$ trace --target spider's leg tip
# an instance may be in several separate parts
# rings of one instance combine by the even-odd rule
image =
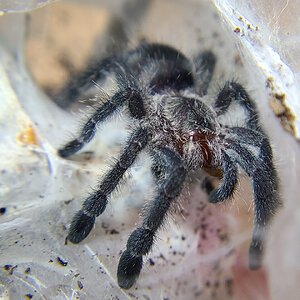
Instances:
[[[88,236],[94,225],[95,221],[95,217],[93,216],[89,216],[86,214],[81,210],[75,214],[75,215],[72,221],[67,238],[70,242],[74,243],[78,243],[80,242]]]
[[[143,259],[142,256],[132,256],[128,250],[127,250],[125,251],[124,251],[121,257],[119,262],[117,274],[118,282],[119,286],[124,289],[128,289],[132,287],[139,275],[142,268],[143,263]]]
[[[77,139],[74,140],[70,142],[62,148],[57,151],[58,155],[63,158],[66,158],[74,154],[80,150],[84,145],[85,144],[81,141]]]
[[[250,260],[249,265],[249,269],[254,271],[259,269],[263,267],[262,266],[261,262],[256,262],[252,261],[252,263]]]
[[[256,241],[254,242],[252,242],[249,251],[249,268],[252,270],[256,270],[261,268],[263,263],[263,246],[260,240],[259,242]]]
[[[249,269],[252,270],[256,270],[261,268],[262,266],[262,253],[258,253],[250,252],[249,257]]]
[[[208,201],[211,203],[216,203],[218,202],[218,198],[217,195],[216,190],[214,190],[210,192],[208,196]]]
[[[201,55],[203,59],[204,60],[209,64],[215,64],[216,62],[216,56],[213,52],[209,51],[204,51]]]
[[[211,203],[218,203],[223,201],[224,200],[226,199],[221,198],[218,192],[218,189],[214,189],[208,196],[208,201]]]
[[[61,158],[65,158],[69,156],[68,152],[64,149],[66,148],[61,148],[63,149],[59,149],[57,152],[58,156],[63,157]]]

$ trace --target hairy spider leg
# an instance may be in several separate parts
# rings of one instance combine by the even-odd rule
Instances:
[[[260,150],[263,155],[264,166],[268,165],[269,172],[271,172],[274,183],[278,182],[277,181],[277,175],[274,167],[272,161],[272,150],[270,146],[266,137],[260,132],[254,131],[247,128],[239,127],[234,127],[229,130],[237,135],[235,142],[247,145],[250,145],[261,148]],[[227,154],[224,150],[222,150],[223,172],[223,184],[216,189],[212,190],[209,194],[209,200],[211,203],[215,203],[223,201],[231,197],[235,190],[238,180],[238,171],[237,166]],[[277,183],[273,188],[277,189]]]
[[[221,185],[217,188],[210,192],[209,196],[208,198],[209,202],[214,203],[220,202],[232,197],[233,194],[236,188],[238,181],[238,173],[237,164],[233,162],[229,155],[228,156],[224,150],[221,151],[221,152],[223,164],[223,180]]]
[[[215,188],[211,179],[208,175],[205,175],[201,181],[201,186],[202,190],[204,190],[208,196]],[[202,176],[198,179],[201,179],[203,175],[201,174]]]
[[[138,32],[142,22],[145,18],[145,14],[148,13],[149,7],[151,6],[152,0],[132,0],[130,1],[125,1],[122,6],[122,8],[118,10],[118,13],[112,15],[111,19],[104,34],[105,38],[101,40],[101,46],[100,50],[105,48],[107,53],[117,53],[126,50],[132,39],[131,34]],[[104,41],[105,45],[102,45]]]
[[[59,95],[55,97],[55,102],[61,107],[65,109],[70,107],[73,103],[77,101],[80,96],[84,94],[89,90],[95,87],[95,83],[99,84],[103,83],[106,79],[115,75],[119,74],[120,70],[120,65],[126,65],[126,59],[120,55],[115,54],[107,56],[99,61],[89,63],[89,66],[83,71],[77,74],[71,78],[62,90],[57,93]],[[135,55],[140,49],[136,49],[129,52],[129,58]]]
[[[72,77],[63,89],[58,94],[55,98],[56,103],[63,108],[68,108],[70,105],[78,100],[79,96],[83,94],[94,87],[96,82],[101,84],[107,78],[119,74],[121,64],[127,72],[134,71],[134,76],[138,77],[143,70],[143,68],[154,61],[169,61],[170,63],[167,67],[174,66],[174,69],[167,68],[169,73],[168,75],[165,70],[160,70],[163,74],[156,74],[156,81],[151,83],[150,86],[155,86],[159,89],[169,84],[174,85],[173,88],[182,89],[193,85],[194,83],[192,75],[192,67],[191,63],[183,54],[169,46],[161,44],[150,44],[146,42],[143,42],[135,49],[119,55],[115,54],[105,58],[97,62],[90,63],[86,70]]]
[[[132,107],[132,112],[130,111],[132,115],[137,118],[141,118],[141,116],[145,114],[143,107],[143,104],[141,96],[139,92],[130,88],[125,87],[112,96],[111,100],[108,101],[102,104],[88,120],[81,130],[79,137],[71,141],[58,151],[58,154],[62,157],[67,157],[74,154],[83,148],[85,144],[89,143],[94,136],[96,132],[98,124],[105,121],[114,113],[128,100],[129,102],[129,111]]]
[[[244,88],[240,84],[233,81],[227,81],[224,86],[219,93],[215,103],[215,107],[218,116],[222,115],[226,113],[230,105],[233,101],[237,101],[246,111],[248,115],[248,119],[246,124],[248,128],[256,130],[263,132],[263,131],[259,123],[258,117],[258,113],[255,105]]]
[[[98,124],[104,121],[114,113],[128,98],[130,94],[129,90],[125,91],[122,90],[118,92],[108,101],[104,103],[100,106],[88,120],[83,127],[80,132],[79,137],[71,141],[58,151],[59,155],[64,158],[72,155],[82,149],[84,145],[91,141],[95,134],[97,129]]]
[[[252,270],[261,267],[264,248],[264,244],[266,232],[272,218],[280,204],[280,201],[278,195],[278,181],[276,172],[272,162],[272,154],[270,145],[266,138],[261,141],[259,158],[257,158],[248,150],[245,147],[241,146],[236,142],[232,141],[230,148],[238,154],[236,161],[246,172],[250,178],[252,178],[255,208],[255,227],[249,252],[249,265]]]
[[[121,257],[119,262],[117,274],[119,286],[125,289],[129,289],[133,285],[140,273],[143,263],[143,256],[147,254],[150,251],[154,241],[156,233],[163,223],[174,199],[180,194],[186,177],[187,171],[186,167],[181,157],[177,153],[170,149],[165,147],[155,148],[153,155],[153,159],[155,164],[160,166],[164,173],[165,176],[157,178],[157,195],[153,202],[146,207],[144,219],[141,226],[134,230],[129,237],[126,248]]]
[[[90,89],[94,87],[94,82],[100,82],[107,77],[107,74],[114,72],[114,65],[113,63],[117,57],[117,53],[128,50],[128,46],[131,39],[130,35],[138,30],[139,27],[153,0],[134,0],[132,1],[126,1],[117,14],[113,14],[106,30],[96,42],[95,48],[85,70],[77,74],[71,74],[72,78],[68,82],[62,90],[58,92],[58,96],[54,97],[57,104],[63,108],[69,108],[73,103],[77,101],[80,96]],[[109,57],[101,59],[103,55],[103,52],[109,53]],[[101,57],[98,56],[100,52]]]
[[[84,202],[81,209],[74,216],[70,227],[67,239],[74,243],[78,243],[87,237],[94,225],[96,217],[103,213],[106,207],[108,201],[107,198],[116,187],[126,171],[130,167],[141,150],[147,145],[148,139],[148,133],[146,128],[137,128],[131,135],[126,146],[120,156],[119,159],[101,181],[98,187]]]
[[[197,89],[196,90],[199,95],[202,96],[206,95],[211,81],[212,79],[216,63],[216,58],[214,54],[210,51],[206,51],[201,53],[194,59],[195,69],[195,73],[196,85]]]
[[[95,87],[95,82],[100,83],[104,81],[107,77],[107,74],[111,74],[117,70],[115,63],[117,56],[110,56],[105,58],[98,62],[94,62],[89,65],[85,70],[71,77],[67,84],[60,90],[54,98],[55,102],[61,107],[65,109],[69,108],[69,107],[79,99],[79,97],[89,90]]]
[[[236,133],[240,136],[239,142],[249,144],[259,148],[260,150],[259,157],[262,162],[258,169],[255,172],[253,176],[253,186],[255,198],[256,214],[256,223],[249,252],[250,254],[250,267],[253,269],[259,268],[262,260],[261,255],[264,249],[264,237],[266,233],[266,230],[270,222],[272,217],[281,205],[278,190],[279,192],[278,176],[273,164],[273,158],[272,149],[268,140],[263,134],[259,134],[255,131],[244,128],[232,128],[232,131]]]

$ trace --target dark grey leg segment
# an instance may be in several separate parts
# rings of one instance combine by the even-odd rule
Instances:
[[[212,179],[208,176],[207,176],[202,180],[201,187],[207,194],[208,196],[215,188],[213,184]]]
[[[126,171],[132,164],[140,151],[147,145],[148,139],[148,134],[147,130],[143,128],[140,128],[134,132],[129,139],[126,147],[123,151],[119,159],[108,173],[104,177],[100,183],[96,191],[89,196],[84,202],[81,209],[77,212],[72,221],[69,232],[67,239],[74,243],[78,243],[84,239],[89,233],[93,227],[96,217],[103,213],[107,204],[107,198],[116,187]]]
[[[84,145],[91,141],[95,134],[97,129],[98,124],[105,121],[123,105],[125,101],[131,98],[140,98],[141,96],[127,87],[127,89],[118,92],[113,96],[111,100],[106,102],[100,107],[96,111],[82,128],[79,137],[69,142],[68,144],[58,151],[59,155],[64,158],[74,154],[84,147]]]
[[[260,267],[262,263],[262,255],[264,251],[264,241],[268,228],[273,216],[281,205],[281,201],[279,197],[279,191],[278,176],[276,170],[273,165],[272,157],[272,150],[269,143],[265,138],[261,144],[259,156],[263,163],[261,165],[255,172],[253,176],[253,186],[255,198],[256,214],[256,223],[250,248],[249,253],[250,262],[249,263],[251,269],[256,269]]]
[[[91,89],[95,87],[95,82],[99,83],[100,82],[104,81],[108,74],[112,74],[117,71],[115,63],[118,58],[117,56],[111,56],[101,60],[97,62],[93,61],[86,69],[86,70],[77,74],[71,74],[70,79],[63,88],[54,95],[51,96],[57,104],[59,106],[65,109],[69,108],[70,106],[78,100],[80,96],[84,94]]]
[[[112,18],[106,32],[96,42],[94,46],[94,50],[88,63],[86,69],[78,74],[70,74],[71,78],[64,88],[59,91],[56,96],[52,94],[52,97],[59,106],[63,108],[68,108],[79,99],[80,96],[84,94],[95,86],[95,82],[100,83],[104,81],[107,76],[112,75],[117,72],[115,62],[119,59],[121,59],[120,55],[123,51],[127,50],[129,41],[131,41],[131,35],[137,31],[153,0],[130,0],[125,2],[119,13],[112,16]],[[109,54],[109,57],[103,58],[103,57]]]
[[[203,96],[207,94],[207,90],[212,79],[216,63],[216,59],[215,55],[211,52],[209,51],[205,51],[198,56],[194,59],[194,63],[196,67],[195,74],[196,81],[197,91],[201,96]]]
[[[156,232],[164,222],[168,211],[174,199],[180,194],[187,172],[186,168],[180,156],[176,152],[164,147],[155,150],[153,157],[155,165],[160,165],[163,171],[165,176],[157,179],[158,190],[155,200],[146,208],[144,221],[140,227],[133,231],[128,240],[126,248],[120,259],[118,269],[118,282],[121,288],[127,289],[132,286],[139,275],[143,264],[143,255],[146,255],[150,250],[153,244]]]
[[[144,105],[142,95],[138,90],[133,90],[131,95],[128,100],[128,108],[131,116],[136,119],[141,119],[146,116],[146,111]]]
[[[225,200],[229,198],[233,195],[235,189],[238,181],[238,175],[237,164],[231,160],[229,156],[224,152],[226,151],[222,151],[223,171],[223,182],[218,188],[213,190],[209,195],[209,199],[208,197],[209,202],[214,203],[220,202]]]
[[[268,144],[266,135],[261,131],[253,130],[249,128],[241,127],[233,127],[229,129],[237,136],[237,142],[247,145],[251,145],[257,147],[261,147],[262,143],[266,140]],[[272,151],[270,148],[270,151],[269,156],[270,154],[272,159]]]
[[[249,252],[249,265],[252,270],[261,267],[262,263],[264,248],[264,243],[267,230],[273,216],[276,212],[281,204],[280,202],[278,190],[278,182],[277,173],[272,162],[272,153],[271,148],[266,138],[261,144],[259,157],[257,158],[249,151],[245,148],[234,143],[230,146],[238,155],[237,161],[246,172],[252,179],[253,183],[254,198],[255,204],[255,227]]]
[[[97,51],[102,51],[104,47],[107,53],[119,53],[127,49],[129,43],[132,42],[132,35],[139,31],[139,28],[145,17],[153,1],[151,0],[126,0],[119,13],[113,15],[104,38],[100,39],[95,48],[96,52]]]
[[[217,99],[215,103],[215,108],[219,116],[226,113],[232,101],[236,101],[247,111],[248,115],[247,127],[248,127],[254,130],[262,131],[258,119],[258,113],[256,107],[254,103],[250,98],[243,86],[233,81],[227,82],[218,95]]]

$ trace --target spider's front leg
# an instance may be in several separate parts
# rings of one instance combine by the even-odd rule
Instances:
[[[164,175],[157,178],[157,195],[153,202],[147,206],[145,213],[145,217],[140,227],[133,231],[128,240],[126,248],[121,257],[119,262],[117,275],[120,287],[128,289],[132,286],[139,275],[143,264],[143,256],[150,252],[156,233],[163,223],[166,217],[168,211],[173,201],[180,193],[187,174],[187,170],[184,163],[179,155],[171,149],[164,147],[156,148],[153,155],[154,163],[157,166],[163,171]]]
[[[79,136],[75,139],[66,144],[62,149],[58,150],[58,154],[62,157],[66,158],[74,154],[83,148],[85,144],[89,143],[95,135],[97,129],[97,125],[103,122],[113,115],[117,111],[121,108],[127,100],[128,104],[129,112],[133,118],[140,119],[146,114],[145,111],[142,98],[142,94],[137,87],[136,82],[132,81],[126,82],[125,74],[119,73],[117,77],[120,90],[113,95],[110,100],[106,102],[96,110],[92,116],[90,117],[81,130]]]
[[[131,91],[127,89],[128,90],[122,90],[113,95],[111,99],[98,108],[94,113],[88,120],[82,128],[78,137],[65,145],[62,149],[58,150],[59,155],[64,158],[68,157],[74,154],[83,148],[85,144],[89,143],[95,135],[97,129],[97,125],[102,122],[108,119],[111,115],[117,111],[130,96]]]
[[[119,159],[108,173],[104,177],[100,183],[96,191],[89,196],[84,202],[81,209],[74,216],[72,221],[67,239],[74,243],[78,243],[84,239],[90,232],[95,222],[96,217],[103,213],[106,207],[108,197],[116,187],[126,171],[132,164],[140,151],[147,145],[148,139],[148,131],[144,128],[138,128],[130,137],[125,148],[122,153]]]

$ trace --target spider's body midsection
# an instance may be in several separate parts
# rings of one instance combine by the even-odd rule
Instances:
[[[221,148],[219,142],[218,126],[215,125],[214,117],[209,115],[206,110],[205,116],[198,116],[199,110],[195,110],[196,114],[186,115],[184,109],[179,106],[184,106],[188,103],[183,103],[187,99],[183,97],[175,96],[162,97],[158,96],[153,98],[153,102],[148,116],[145,121],[146,126],[149,126],[151,133],[151,143],[153,147],[160,146],[166,146],[171,148],[177,152],[183,159],[188,169],[193,170],[199,168],[219,168],[221,159]]]

